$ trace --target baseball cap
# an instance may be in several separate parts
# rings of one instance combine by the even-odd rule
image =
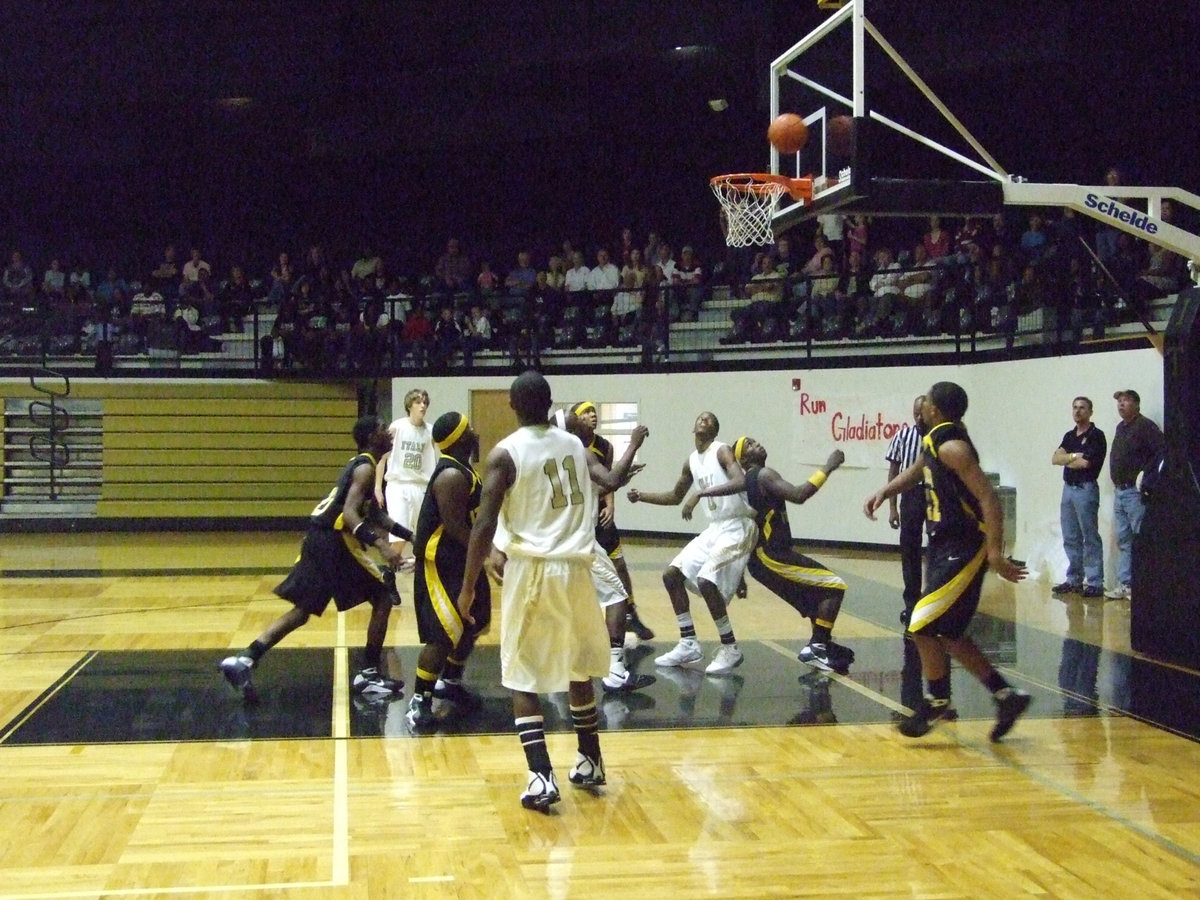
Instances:
[[[1131,389],[1117,390],[1113,395],[1114,399],[1120,399],[1123,397],[1127,397],[1140,405],[1140,396],[1137,391]]]

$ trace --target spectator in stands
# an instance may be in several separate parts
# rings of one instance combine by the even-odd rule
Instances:
[[[621,290],[616,293],[612,307],[613,327],[615,331],[615,340],[618,345],[627,345],[635,341],[636,324],[640,317],[642,302],[642,286],[644,279],[639,285],[639,270],[628,264],[622,269],[621,280]],[[635,256],[640,258],[640,251],[635,248],[631,254],[631,262]]]
[[[991,242],[987,229],[983,220],[975,216],[967,217],[962,228],[955,235],[953,251],[957,262],[961,264],[968,264],[971,248],[976,247],[979,251],[980,259],[985,261],[990,257]]]
[[[351,367],[363,372],[376,373],[383,371],[383,361],[389,347],[392,319],[386,309],[384,298],[377,298],[367,304],[360,315],[359,323],[351,329],[349,360]]]
[[[1040,262],[1047,246],[1047,235],[1044,227],[1045,223],[1042,214],[1033,211],[1028,218],[1028,227],[1021,237],[1019,246],[1025,262],[1036,263]]]
[[[673,257],[673,251],[670,245],[664,241],[660,241],[656,239],[656,248],[654,256],[646,255],[647,263],[658,270],[657,278],[652,279],[659,285],[668,287],[672,284],[675,267],[675,261]]]
[[[153,276],[149,274],[142,280],[139,290],[133,296],[130,304],[129,325],[131,332],[137,335],[143,345],[163,347],[170,345],[165,336],[167,321],[167,306],[164,298],[157,288]]]
[[[643,258],[649,266],[657,265],[660,258],[659,247],[662,242],[658,234],[654,229],[648,232],[646,245],[643,251]]]
[[[1137,241],[1129,234],[1122,231],[1116,235],[1116,252],[1107,262],[1107,269],[1115,284],[1118,310],[1127,312],[1133,305],[1132,297],[1139,275],[1145,269]]]
[[[510,295],[523,297],[530,291],[536,281],[537,271],[531,264],[531,257],[529,251],[518,251],[517,265],[511,269],[505,279],[505,287]]]
[[[825,239],[827,245],[833,253],[835,261],[835,270],[840,270],[845,263],[844,248],[846,219],[844,215],[835,212],[822,214],[816,217],[818,229]]]
[[[242,266],[236,265],[230,269],[230,276],[218,291],[217,309],[227,331],[242,331],[246,317],[250,316],[254,306],[254,294]]]
[[[605,247],[597,250],[597,263],[590,271],[588,278],[588,288],[591,293],[592,307],[592,319],[602,331],[592,336],[594,341],[611,334],[612,323],[611,310],[616,291],[620,286],[620,272],[616,265],[611,262],[609,252]]]
[[[207,271],[211,276],[211,267],[209,263],[203,260],[200,248],[193,247],[190,251],[190,259],[183,265],[182,272],[182,280],[186,282],[192,283],[199,282],[201,271]]]
[[[635,247],[632,228],[626,226],[622,230],[616,259],[620,260],[622,270],[629,263],[633,252],[641,252]]]
[[[430,363],[436,370],[444,371],[462,349],[463,334],[461,326],[456,317],[453,304],[444,301],[439,310],[439,317],[434,325],[430,355]]]
[[[469,292],[472,286],[473,265],[469,256],[462,251],[460,239],[451,236],[447,241],[445,252],[437,260],[434,271],[438,288],[453,294]]]
[[[850,335],[855,320],[865,318],[871,297],[870,276],[864,264],[864,254],[854,248],[849,254],[847,262],[847,269],[840,281],[834,296],[836,301],[836,321],[832,334],[841,337]]]
[[[548,266],[546,271],[547,279],[547,287],[553,291],[560,292],[565,290],[566,274],[566,267],[562,256],[554,255],[548,261]]]
[[[89,299],[92,299],[91,280],[91,275],[82,262],[77,260],[72,266],[70,271],[67,276],[67,287],[78,290],[85,294]]]
[[[583,318],[591,308],[588,286],[590,270],[584,263],[583,252],[573,251],[571,268],[565,273],[564,280],[566,294],[562,318],[556,323],[555,347],[569,347],[579,342],[582,338]]]
[[[1097,227],[1095,236],[1096,254],[1102,264],[1108,268],[1118,253],[1118,236],[1121,232],[1107,224],[1101,224]],[[1103,181],[1106,187],[1120,187],[1123,183],[1123,174],[1117,166],[1110,166],[1106,172]]]
[[[869,231],[868,218],[862,214],[855,214],[848,217],[846,234],[847,248],[847,262],[851,253],[858,252],[861,260],[865,261],[868,257]]]
[[[279,252],[276,264],[271,271],[271,285],[267,299],[269,304],[276,307],[280,306],[285,298],[292,294],[295,278],[288,252]]]
[[[922,237],[922,241],[927,259],[935,263],[939,263],[951,255],[951,234],[942,227],[940,216],[934,215],[929,218],[929,228]]]
[[[172,244],[164,248],[163,257],[150,274],[155,291],[161,294],[171,311],[179,294],[179,286],[182,278],[181,271],[176,259],[176,247]]]
[[[94,293],[95,298],[98,303],[111,308],[114,294],[119,290],[128,296],[129,286],[125,279],[121,277],[115,267],[109,267],[104,278],[97,283]]]
[[[5,299],[7,303],[19,306],[31,306],[34,299],[35,293],[32,270],[25,262],[21,251],[13,250],[10,257],[10,261],[3,274],[3,284]]]
[[[913,258],[897,281],[902,293],[905,312],[904,330],[908,333],[917,333],[930,330],[936,326],[935,311],[936,296],[934,292],[937,269],[937,263],[928,256],[927,241],[923,240],[914,246]]]
[[[367,279],[376,275],[381,259],[370,245],[364,245],[350,271],[351,279],[356,285]]]
[[[764,251],[755,258],[755,272],[748,287],[750,294],[750,304],[731,310],[732,332],[719,340],[721,344],[727,344],[770,339],[778,332],[786,332],[786,319],[782,330],[776,323],[782,320],[779,311],[784,291],[784,279],[776,267],[774,258]]]
[[[399,347],[396,359],[399,364],[407,357],[418,367],[425,366],[433,334],[433,325],[426,315],[423,304],[417,302],[400,330]]]
[[[1178,292],[1185,283],[1186,275],[1186,265],[1182,257],[1159,245],[1150,244],[1146,265],[1135,280],[1132,295],[1136,309],[1144,310],[1150,301]]]
[[[811,280],[810,298],[802,317],[793,329],[793,336],[807,336],[814,331],[823,335],[832,335],[838,331],[839,307],[837,292],[842,280],[836,268],[835,256],[831,254],[822,257],[820,272]]]
[[[58,258],[53,258],[42,279],[41,292],[45,301],[49,303],[59,303],[65,298],[66,275],[63,271]]]
[[[499,286],[499,278],[492,269],[489,261],[483,260],[480,264],[480,271],[476,279],[476,284],[480,295],[486,298],[494,297],[497,293]]]
[[[327,280],[330,276],[330,269],[324,248],[321,244],[311,244],[307,251],[299,274],[310,278],[319,284],[324,276]]]
[[[463,351],[465,364],[469,367],[473,365],[474,352],[491,349],[493,332],[486,308],[483,304],[476,302],[471,307],[466,329],[463,338]]]
[[[896,302],[901,295],[900,279],[901,275],[900,267],[890,247],[881,247],[875,253],[875,271],[869,282],[871,295],[865,319],[860,320],[856,328],[855,335],[860,337],[884,334],[890,329],[890,319]]]
[[[678,306],[678,314],[673,317],[678,321],[694,322],[698,320],[700,310],[704,297],[704,271],[691,246],[686,244],[681,250],[679,260],[675,265],[671,280],[676,302]]]

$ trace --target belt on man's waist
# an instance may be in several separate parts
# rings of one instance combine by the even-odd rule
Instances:
[[[1130,482],[1126,483],[1120,482],[1114,482],[1114,487],[1118,490],[1123,490],[1132,489],[1136,487],[1136,482]]]
[[[1076,488],[1082,488],[1088,486],[1096,485],[1098,483],[1094,480],[1086,480],[1088,481],[1074,482],[1064,482],[1065,486]]]

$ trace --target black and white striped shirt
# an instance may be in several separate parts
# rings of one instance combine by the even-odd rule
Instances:
[[[909,468],[916,460],[920,453],[922,436],[918,428],[912,424],[905,424],[892,438],[885,456],[886,461],[898,463],[901,473]]]

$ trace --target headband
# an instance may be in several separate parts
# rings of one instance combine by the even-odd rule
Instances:
[[[468,419],[466,415],[460,414],[460,421],[450,434],[441,440],[435,440],[435,447],[439,450],[443,450],[452,445],[463,435],[468,426]]]
[[[744,436],[737,438],[733,447],[733,452],[735,460],[740,466],[742,463],[742,458],[745,447],[745,444],[748,438]]]

